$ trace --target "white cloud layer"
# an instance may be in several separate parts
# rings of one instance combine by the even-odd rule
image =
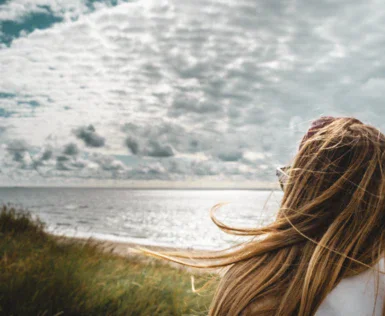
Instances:
[[[352,115],[385,130],[383,95],[385,80],[385,47],[382,40],[385,18],[382,1],[309,2],[304,0],[260,1],[247,0],[171,1],[146,0],[131,2],[118,1],[116,6],[100,2],[91,10],[85,1],[11,0],[0,6],[0,21],[9,20],[21,22],[30,15],[44,11],[63,18],[62,22],[54,24],[49,28],[22,35],[0,49],[0,139],[4,149],[21,139],[28,144],[39,163],[24,161],[24,151],[16,153],[4,150],[2,167],[21,172],[35,172],[36,166],[48,175],[60,175],[64,177],[101,177],[121,179],[161,179],[175,181],[211,177],[241,180],[273,180],[275,166],[289,161],[310,121],[320,115]],[[95,131],[83,138],[74,132],[92,125]],[[53,153],[48,159],[42,159],[46,146],[51,146]],[[79,152],[75,155],[67,154],[76,148],[67,146],[72,142]]]

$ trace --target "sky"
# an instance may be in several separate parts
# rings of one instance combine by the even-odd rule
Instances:
[[[311,121],[322,115],[353,116],[384,131],[385,51],[385,10],[382,1],[236,0],[145,0],[129,1],[117,0],[101,1],[79,0],[0,0],[0,186],[31,185],[165,187],[266,187],[276,184],[275,167],[289,163]]]

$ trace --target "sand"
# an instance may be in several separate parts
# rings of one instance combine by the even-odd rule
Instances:
[[[70,237],[64,236],[59,236],[53,235],[60,242],[67,242],[76,241],[82,243],[86,243],[88,242],[94,244],[98,244],[104,250],[102,251],[113,253],[122,256],[132,256],[138,253],[134,249],[140,247],[150,249],[156,251],[166,251],[183,250],[178,248],[167,247],[148,245],[143,245],[134,243],[114,241],[91,238]]]
[[[145,245],[127,242],[122,242],[96,239],[92,238],[82,238],[61,236],[53,235],[58,242],[63,243],[67,243],[75,241],[81,243],[89,243],[98,245],[102,251],[124,257],[129,258],[133,258],[138,259],[144,262],[149,262],[154,259],[152,257],[139,252],[134,249],[140,248],[144,248],[159,252],[166,251],[190,251],[193,253],[202,253],[209,252],[206,250],[189,249],[185,249],[174,247],[169,247],[149,245]],[[212,273],[216,274],[220,271],[217,269],[202,269],[190,268],[177,263],[175,263],[165,260],[160,259],[160,262],[170,265],[175,268],[180,269],[192,271],[196,274],[197,273]]]

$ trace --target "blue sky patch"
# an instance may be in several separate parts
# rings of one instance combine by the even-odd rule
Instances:
[[[40,105],[37,101],[33,100],[29,101],[18,101],[17,104],[20,105],[28,105],[34,108],[40,106]]]
[[[87,7],[92,10],[95,9],[94,3],[106,3],[112,6],[116,6],[118,4],[118,0],[106,0],[108,1],[102,0],[87,0],[86,3]]]
[[[16,97],[16,94],[4,92],[0,92],[0,99],[8,99]]]
[[[133,167],[138,165],[140,161],[140,158],[134,156],[124,155],[113,155],[115,158],[121,161],[127,166]]]
[[[13,112],[7,111],[6,109],[2,108],[0,108],[0,117],[7,118],[11,116],[13,116],[11,115],[15,113]]]
[[[44,13],[32,13],[24,18],[22,21],[10,21],[12,20],[3,21],[0,26],[0,41],[6,45],[10,45],[12,41],[16,38],[20,36],[21,32],[30,33],[37,29],[44,29],[48,28],[54,24],[63,21],[63,18],[54,15],[51,10],[48,6],[40,6],[48,12]]]

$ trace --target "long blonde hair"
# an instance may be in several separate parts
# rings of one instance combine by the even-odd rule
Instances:
[[[220,205],[214,206],[211,213],[213,221],[224,231],[231,234],[254,237],[249,241],[223,251],[206,253],[172,252],[158,252],[144,250],[149,254],[189,266],[201,268],[212,268],[225,267],[226,271],[218,286],[208,314],[218,316],[231,315],[307,316],[314,315],[327,294],[335,287],[342,278],[354,275],[373,268],[385,252],[385,136],[372,126],[364,124],[356,119],[343,117],[334,119],[315,130],[309,137],[305,137],[300,149],[292,162],[282,201],[275,221],[267,226],[249,229],[230,227],[217,220],[214,214]]]

